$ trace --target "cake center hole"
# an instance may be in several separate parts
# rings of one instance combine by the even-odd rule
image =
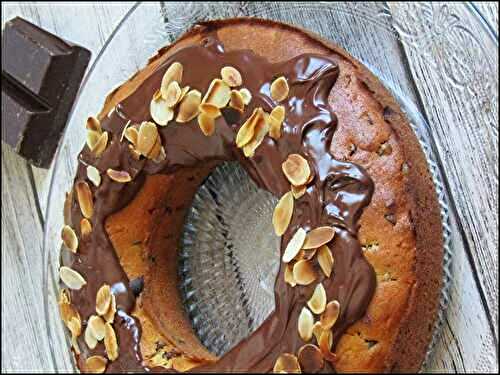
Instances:
[[[208,350],[220,357],[257,329],[275,309],[274,285],[279,266],[279,253],[280,239],[273,233],[272,216],[277,200],[272,194],[259,188],[237,162],[223,164],[215,169],[198,190],[187,215],[181,242],[182,247],[179,259],[180,286],[185,308],[196,334]]]

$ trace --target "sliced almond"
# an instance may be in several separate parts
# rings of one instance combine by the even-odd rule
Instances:
[[[311,260],[314,256],[316,254],[316,250],[318,249],[310,249],[304,250],[306,249],[301,249],[300,254],[299,252],[300,257],[301,258],[296,260],[304,259],[307,260]]]
[[[91,116],[87,118],[86,127],[89,130],[99,133],[103,132],[102,131],[100,122],[98,119]]]
[[[181,93],[180,97],[178,101],[178,103],[182,100],[189,91],[190,90],[190,86],[186,86],[181,89]]]
[[[201,130],[205,136],[210,136],[214,134],[215,128],[215,122],[214,118],[210,117],[210,116],[203,112],[198,115],[198,123]]]
[[[159,163],[166,159],[166,153],[164,148],[163,145],[160,149],[160,151],[157,157],[152,160],[156,163]]]
[[[236,145],[240,148],[244,146],[250,142],[254,137],[256,125],[257,125],[261,118],[263,118],[263,110],[260,108],[255,108],[253,112],[249,118],[245,121],[238,131],[236,138]]]
[[[107,132],[103,132],[100,136],[95,145],[92,149],[92,153],[93,153],[95,157],[99,158],[105,150],[107,146],[108,140],[108,134]]]
[[[161,143],[161,138],[162,137],[158,136],[154,145],[150,152],[148,153],[147,158],[151,159],[155,160],[154,159],[158,157],[161,151],[162,146]]]
[[[318,344],[322,354],[323,354],[324,359],[328,361],[333,362],[337,359],[336,358],[335,354],[331,352],[331,348],[333,343],[333,336],[331,331],[329,330],[323,330],[323,331],[320,337]]]
[[[86,359],[84,369],[86,373],[104,373],[106,369],[107,364],[107,360],[105,357],[99,356],[91,356]]]
[[[119,355],[119,349],[115,332],[111,324],[107,323],[105,325],[105,332],[104,343],[107,355],[110,361],[113,361],[117,359]]]
[[[317,343],[319,344],[321,336],[324,330],[319,321],[316,321],[313,326],[313,334],[316,339]]]
[[[254,130],[255,130],[253,139],[243,147],[243,152],[246,157],[253,157],[255,150],[259,147],[263,140],[265,136],[268,132],[269,126],[264,117],[258,118],[258,120]]]
[[[87,131],[87,137],[86,141],[87,145],[91,151],[94,149],[101,136],[101,133],[92,130],[88,130],[90,131]]]
[[[64,266],[63,265],[60,269],[59,274],[60,274],[60,278],[68,288],[75,290],[79,290],[80,289],[85,285],[86,285],[86,280],[76,271],[68,267]]]
[[[98,342],[97,338],[93,335],[89,326],[88,324],[87,326],[84,333],[84,340],[87,346],[91,349],[95,349],[95,346],[96,348]]]
[[[228,103],[230,99],[230,94],[231,90],[228,84],[223,81],[224,80],[218,79],[213,79],[204,97],[203,98],[202,103],[207,103],[212,104],[219,108],[224,108]]]
[[[307,189],[307,185],[296,186],[292,185],[291,186],[291,191],[295,199],[298,199],[304,195]]]
[[[108,310],[110,306],[111,302],[111,297],[112,295],[110,286],[107,284],[103,284],[98,291],[96,295],[96,312],[101,316],[105,314]]]
[[[300,348],[297,355],[299,363],[303,372],[306,373],[318,373],[324,366],[324,359],[321,350],[316,345],[310,344],[306,344]]]
[[[79,316],[74,316],[76,317],[72,317],[66,324],[71,333],[73,337],[77,337],[80,336],[81,332],[82,325],[81,324],[81,320]]]
[[[138,139],[139,137],[139,133],[136,127],[128,127],[125,132],[125,137],[132,145],[137,146]]]
[[[248,89],[244,88],[243,88],[239,90],[239,91],[242,96],[244,105],[248,105],[250,102],[252,98],[251,92]]]
[[[120,142],[122,142],[124,137],[125,137],[125,134],[131,123],[131,122],[129,119],[123,128],[120,138]]]
[[[319,265],[326,277],[330,277],[333,268],[334,260],[332,253],[330,249],[327,245],[322,245],[318,250],[318,257],[317,257]]]
[[[203,103],[201,104],[200,105],[200,111],[204,113],[208,116],[214,119],[215,119],[221,116],[221,112],[219,108],[216,106],[212,104],[208,103]]]
[[[129,173],[125,171],[120,170],[116,170],[109,168],[106,172],[107,174],[113,181],[121,183],[126,183],[131,181],[132,179]]]
[[[307,233],[307,236],[303,248],[306,249],[318,248],[326,244],[332,240],[335,234],[335,228],[328,226],[319,227],[314,229]]]
[[[101,177],[99,172],[98,169],[91,165],[88,165],[87,168],[87,178],[97,187],[100,185],[101,181]]]
[[[82,238],[84,238],[88,236],[92,231],[92,226],[89,220],[85,218],[83,218],[80,222],[80,230]]]
[[[282,353],[277,359],[274,366],[273,371],[275,373],[301,373],[301,369],[297,358],[295,355],[287,353]]]
[[[281,76],[272,82],[270,89],[271,96],[274,100],[278,102],[282,101],[287,98],[289,92],[289,88],[288,83],[285,77]]]
[[[113,323],[115,315],[117,310],[116,305],[116,298],[114,294],[112,294],[111,297],[111,303],[108,310],[107,311],[103,316],[104,320],[108,323]]]
[[[304,306],[299,315],[298,320],[298,332],[301,339],[307,342],[311,340],[313,333],[314,318],[311,312],[308,308]]]
[[[166,92],[171,82],[175,81],[180,84],[182,82],[183,72],[183,68],[182,64],[178,62],[173,62],[168,68],[165,72],[162,78],[161,87],[161,93],[164,98],[168,97]]]
[[[59,292],[58,303],[61,304],[69,304],[71,303],[71,299],[70,295],[69,290],[65,288],[61,288]]]
[[[104,320],[100,317],[95,315],[92,315],[88,320],[87,327],[90,331],[91,334],[99,341],[103,340],[105,335],[105,324]]]
[[[332,328],[336,322],[340,314],[340,305],[338,301],[337,300],[333,300],[327,304],[325,310],[321,316],[320,321],[323,329],[327,330]]]
[[[300,186],[306,184],[309,177],[311,173],[309,165],[305,158],[298,154],[290,154],[287,158],[282,164],[282,169],[285,175],[291,184],[296,186]]]
[[[150,104],[150,113],[151,117],[155,123],[161,126],[165,126],[173,119],[174,115],[174,110],[168,105],[166,100],[160,95],[158,91],[154,94]]]
[[[181,98],[182,93],[182,89],[177,81],[172,81],[167,88],[164,97],[162,93],[162,95],[164,99],[167,106],[171,108],[172,108],[178,103]]]
[[[284,274],[284,278],[286,283],[293,287],[294,287],[297,285],[293,277],[293,267],[291,264],[287,264],[285,267]]]
[[[61,237],[62,239],[64,244],[71,252],[76,253],[78,248],[78,238],[75,232],[70,226],[66,225],[62,228]]]
[[[288,192],[282,196],[278,202],[274,210],[273,215],[272,221],[275,232],[277,236],[282,236],[287,229],[291,220],[293,214],[294,202],[293,196],[291,192]]]
[[[93,200],[92,193],[88,184],[84,181],[80,181],[76,183],[75,188],[79,205],[82,215],[86,218],[91,218],[93,213]]]
[[[243,98],[240,92],[236,90],[232,90],[231,92],[229,106],[239,111],[239,112],[243,112],[245,106]]]
[[[220,73],[223,81],[230,87],[232,87],[241,86],[243,82],[242,77],[239,71],[235,68],[231,66],[227,66],[222,68]]]
[[[298,285],[308,285],[315,281],[317,276],[313,266],[310,261],[304,260],[300,260],[293,266],[293,274],[294,278]]]
[[[76,308],[69,303],[59,303],[59,306],[61,318],[65,324],[66,326],[70,320],[74,317],[80,318],[79,314],[76,310]]]
[[[289,263],[298,254],[301,249],[304,242],[306,236],[306,232],[303,228],[299,228],[292,237],[288,243],[285,249],[282,259],[283,263]]]
[[[188,122],[197,116],[199,112],[199,106],[201,102],[201,93],[196,90],[190,90],[185,96],[180,103],[176,121],[180,123],[184,123]]]
[[[159,135],[157,128],[155,124],[151,122],[143,122],[139,129],[137,145],[137,151],[146,157],[150,153],[154,146],[156,142]]]
[[[285,116],[285,108],[281,105],[274,107],[270,114],[268,120],[270,128],[269,133],[270,137],[276,140],[281,137],[281,130],[282,126]]]
[[[321,282],[316,287],[313,294],[307,303],[311,311],[315,314],[319,314],[323,313],[326,307],[327,297],[326,292]]]

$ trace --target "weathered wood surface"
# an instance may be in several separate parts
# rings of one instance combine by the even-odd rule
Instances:
[[[379,55],[366,56],[366,51],[358,48],[354,40],[349,42],[350,24],[335,25],[336,36],[355,56],[374,63],[376,69],[390,74],[387,78],[403,89],[409,100],[422,105],[437,141],[437,146],[454,199],[454,203],[460,222],[453,223],[457,246],[454,250],[451,301],[444,326],[428,370],[439,372],[489,371],[498,370],[497,350],[498,346],[498,214],[498,108],[493,112],[486,101],[482,111],[474,112],[478,104],[470,102],[471,93],[464,90],[450,91],[449,86],[427,69],[431,56],[422,56],[410,48],[388,43]],[[70,370],[65,362],[66,348],[56,344],[55,359],[51,355],[45,329],[41,287],[42,273],[43,214],[47,205],[48,188],[51,172],[30,167],[2,143],[2,372]],[[2,4],[2,24],[13,16],[20,15],[70,40],[90,48],[94,59],[116,25],[133,4],[128,3],[46,4]],[[497,34],[498,32],[498,3],[475,3]],[[406,76],[398,71],[399,67],[388,68],[385,53],[400,54],[407,59],[412,75]],[[312,12],[296,22],[328,36],[330,25],[317,25]],[[257,14],[263,5],[237,4],[242,14]],[[65,151],[63,158],[67,158],[67,172],[69,177],[74,154]],[[477,124],[473,129],[460,126],[463,122],[472,123],[472,116]],[[138,42],[134,30],[130,30],[130,43]],[[432,100],[449,104],[446,108],[434,105]],[[397,10],[403,5],[390,3],[391,11]],[[368,24],[363,38],[372,38]],[[78,139],[71,149],[78,149],[83,142]],[[409,18],[406,22],[420,22]]]

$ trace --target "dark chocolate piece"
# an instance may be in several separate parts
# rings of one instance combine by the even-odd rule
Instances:
[[[37,167],[48,168],[53,158],[91,55],[87,49],[67,42],[52,34],[16,16],[5,24],[2,39],[2,140],[13,147],[15,151]]]

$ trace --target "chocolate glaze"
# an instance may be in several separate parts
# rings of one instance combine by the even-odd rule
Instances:
[[[329,301],[337,298],[341,306],[341,314],[333,329],[335,345],[345,330],[364,315],[374,292],[376,281],[373,269],[363,256],[357,236],[358,220],[363,210],[370,202],[374,186],[366,171],[361,167],[352,163],[335,160],[329,151],[338,121],[328,100],[339,73],[339,66],[327,56],[306,54],[285,62],[272,63],[248,50],[226,52],[216,37],[208,37],[199,45],[181,49],[168,59],[102,121],[103,128],[112,134],[112,141],[100,159],[95,159],[86,148],[80,154],[76,182],[86,178],[85,166],[92,163],[105,175],[98,189],[91,185],[94,197],[93,231],[88,238],[81,240],[78,255],[65,253],[61,262],[80,272],[89,283],[81,290],[71,292],[72,301],[85,321],[95,310],[95,294],[103,283],[109,283],[117,297],[118,312],[114,325],[120,344],[120,357],[108,366],[107,371],[160,370],[147,368],[141,362],[139,321],[131,316],[136,297],[112,247],[104,227],[105,218],[126,205],[140,188],[146,174],[171,173],[178,169],[212,161],[238,160],[260,187],[279,197],[291,189],[280,166],[290,153],[299,153],[309,161],[314,177],[304,196],[297,200],[291,224],[282,239],[281,252],[299,227],[309,230],[322,225],[334,225],[337,233],[330,246],[335,259],[334,272],[327,280],[320,271],[317,282],[322,281]],[[138,123],[150,120],[149,104],[154,92],[158,89],[165,70],[174,60],[184,65],[183,84],[205,93],[213,77],[218,77],[223,66],[234,66],[242,73],[244,84],[252,93],[252,100],[241,117],[229,110],[216,120],[216,133],[209,137],[204,136],[197,125],[196,119],[187,124],[170,123],[167,127],[159,127],[162,143],[166,151],[166,159],[159,163],[148,160],[134,160],[129,151],[127,141],[119,141],[126,122]],[[280,267],[275,284],[276,308],[260,328],[213,364],[200,367],[193,371],[270,371],[279,355],[284,352],[297,354],[299,348],[305,344],[298,335],[297,321],[300,311],[312,294],[315,285],[291,287],[284,282],[284,267]],[[268,112],[277,104],[270,97],[270,82],[284,74],[290,84],[290,94],[284,102],[286,117],[279,141],[266,137],[252,158],[245,158],[234,142],[238,128],[257,106]],[[134,180],[127,184],[112,182],[104,173],[108,167],[129,171]],[[77,229],[82,216],[75,198],[71,202],[70,224]],[[80,361],[92,354],[105,354],[102,343],[89,352],[80,337],[82,353]],[[325,363],[324,371],[332,370],[331,364]]]

